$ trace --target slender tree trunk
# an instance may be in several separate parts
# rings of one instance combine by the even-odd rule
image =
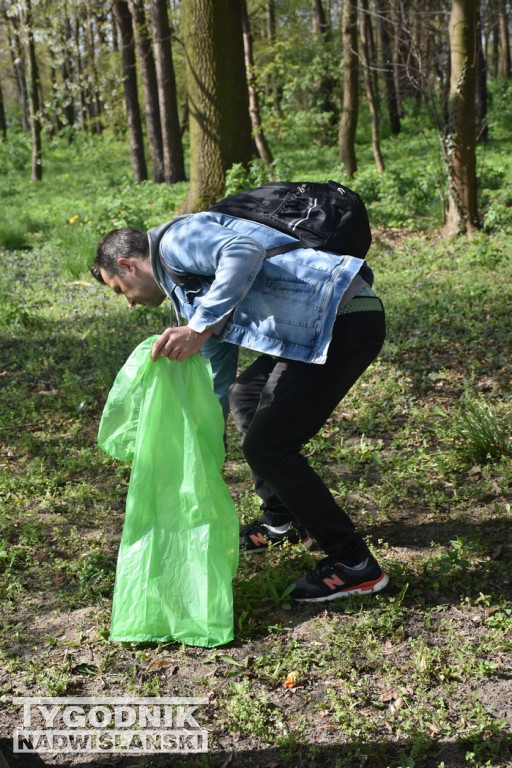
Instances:
[[[422,96],[423,98],[428,76],[426,69],[426,64],[429,60],[430,37],[420,14],[415,14],[412,23],[412,30],[411,53],[407,60],[406,70],[409,83],[409,91],[414,99],[416,106],[420,107]]]
[[[367,98],[370,112],[372,131],[372,149],[377,169],[380,173],[385,170],[384,162],[381,151],[380,144],[378,114],[377,102],[373,88],[373,81],[371,76],[370,67],[371,59],[369,53],[369,45],[370,33],[369,28],[371,24],[368,5],[368,0],[360,0],[361,4],[360,32],[361,40],[361,57],[364,69],[364,76]]]
[[[402,74],[404,70],[403,63],[403,31],[405,24],[405,18],[403,14],[403,8],[400,0],[394,0],[390,15],[392,20],[392,49],[393,77],[394,91],[396,95],[397,109],[400,120],[402,116],[403,78]]]
[[[395,88],[391,41],[389,31],[389,9],[387,0],[376,0],[376,7],[379,18],[379,29],[381,46],[382,62],[386,95],[391,129],[392,133],[396,135],[401,129],[397,96]]]
[[[318,137],[323,145],[328,145],[333,127],[338,124],[339,118],[339,107],[335,100],[334,94],[337,84],[336,79],[326,72],[320,78],[318,83],[313,90],[319,94],[319,99],[318,104],[321,110],[328,118],[323,128],[322,133]],[[327,14],[326,14],[323,0],[312,0],[313,12],[313,28],[315,38],[327,47],[330,43],[332,39],[331,29]]]
[[[141,71],[145,103],[146,125],[149,145],[152,159],[153,179],[154,183],[161,183],[165,181],[163,160],[163,151],[157,80],[155,64],[151,42],[151,38],[147,24],[143,0],[129,0],[129,5],[132,16],[138,57]]]
[[[151,22],[158,87],[158,96],[161,126],[163,153],[164,177],[167,184],[172,184],[186,180],[185,169],[178,114],[176,86],[171,44],[171,35],[166,0],[151,0],[150,4],[151,12]]]
[[[129,135],[131,163],[134,180],[137,182],[148,179],[145,161],[141,117],[138,98],[135,53],[131,15],[126,0],[118,0],[112,5],[121,43],[122,53],[123,80],[125,99],[125,104]]]
[[[111,48],[112,46],[112,51],[117,52],[119,49],[119,44],[117,28],[114,15],[111,6],[112,24],[111,22],[112,37],[112,41]]]
[[[99,46],[95,28],[97,21],[94,17],[91,7],[87,6],[87,12],[88,16],[87,21],[87,51],[88,69],[90,81],[90,85],[88,105],[88,113],[90,122],[94,133],[101,134],[103,130],[101,119],[101,114],[102,108],[98,84],[97,59],[97,51]]]
[[[23,50],[17,29],[12,30],[8,28],[8,33],[9,47],[17,86],[21,104],[21,111],[23,132],[27,135],[30,131],[29,109],[28,102],[28,91],[26,77]],[[5,19],[8,23],[10,19]]]
[[[62,71],[63,91],[63,106],[66,123],[69,127],[73,127],[75,120],[75,112],[74,101],[69,88],[69,84],[71,79],[71,69],[69,60],[65,58],[62,64],[61,73]]]
[[[482,27],[480,10],[477,11],[477,73],[476,96],[476,111],[478,130],[478,140],[486,144],[488,137],[487,112],[487,64],[484,53],[484,49],[482,35]]]
[[[43,172],[42,163],[41,122],[39,91],[39,74],[32,25],[32,11],[31,0],[25,0],[24,8],[20,11],[21,15],[20,19],[24,36],[26,41],[26,47],[28,66],[28,83],[30,127],[32,142],[31,177],[33,181],[41,181]]]
[[[498,13],[498,9],[492,4],[490,10],[493,16],[492,33],[492,68],[493,78],[496,79],[499,77],[500,61],[500,26]]]
[[[7,126],[4,107],[3,92],[0,85],[0,132],[2,136],[2,139],[4,142],[7,141]]]
[[[276,28],[275,5],[274,0],[265,0],[266,20],[266,33],[268,41],[273,48],[276,41]],[[267,94],[270,94],[276,114],[281,116],[281,111],[282,91],[278,84],[274,72],[267,79]]]
[[[327,39],[330,34],[330,26],[327,20],[327,18],[322,0],[311,0],[313,9],[313,27],[315,36]]]
[[[343,7],[342,25],[343,29],[343,58],[344,66],[343,89],[343,101],[339,135],[340,159],[348,176],[353,177],[357,170],[357,166],[355,150],[355,138],[358,116],[358,69],[357,46],[357,4],[355,0],[345,0]]]
[[[470,234],[477,228],[475,124],[476,54],[476,20],[477,0],[452,0],[449,30],[451,58],[450,102],[450,120],[449,131],[445,141],[449,181],[449,207],[446,225],[444,231],[447,236],[461,233]]]
[[[87,107],[86,88],[84,84],[82,61],[81,52],[82,48],[82,44],[80,32],[80,21],[77,14],[75,15],[73,27],[74,39],[74,66],[76,77],[78,93],[79,111],[79,122],[81,130],[87,130]]]
[[[252,38],[246,0],[241,0],[243,32],[245,63],[249,97],[249,112],[251,120],[253,134],[258,154],[270,167],[273,163],[273,156],[263,131],[261,121],[258,95],[254,73],[254,64],[252,44]]]
[[[59,132],[63,126],[62,127],[61,112],[61,102],[57,80],[57,75],[56,68],[52,65],[50,68],[51,92],[52,104],[50,110],[45,111],[45,119],[49,122],[52,127],[52,135]]]
[[[74,71],[73,60],[71,55],[72,45],[72,28],[66,6],[64,6],[63,11],[62,33],[63,51],[61,67],[63,108],[66,124],[69,128],[74,128],[76,117],[76,112],[73,87],[76,83],[76,79]],[[68,133],[68,140],[71,141],[73,134],[71,130]]]
[[[504,79],[509,79],[511,72],[511,56],[509,32],[509,24],[506,0],[499,0],[498,4],[499,24],[500,58],[499,75]]]

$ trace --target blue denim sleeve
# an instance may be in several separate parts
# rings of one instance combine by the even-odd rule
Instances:
[[[229,412],[228,397],[228,391],[236,376],[239,350],[239,346],[225,342],[220,342],[212,338],[206,341],[201,350],[201,354],[210,360],[212,368],[214,390],[220,402],[226,420]]]
[[[216,334],[242,300],[250,288],[264,261],[266,252],[264,246],[252,238],[228,228],[211,219],[207,213],[198,213],[184,218],[175,224],[163,238],[160,247],[161,255],[170,266],[196,275],[215,276],[207,293],[195,299],[192,313],[187,315],[190,327],[198,332],[215,327]]]

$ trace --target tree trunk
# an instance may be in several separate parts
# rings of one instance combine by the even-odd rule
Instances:
[[[487,64],[484,53],[484,49],[482,37],[482,27],[480,11],[478,9],[477,14],[477,30],[476,34],[477,44],[477,72],[476,95],[476,113],[478,129],[478,135],[477,139],[479,142],[486,143],[488,139],[487,110]]]
[[[16,29],[11,30],[8,17],[4,20],[8,23],[8,35],[9,47],[17,86],[20,98],[21,106],[21,112],[23,132],[27,135],[30,131],[29,109],[28,102],[28,91],[25,70],[23,52],[18,32]]]
[[[399,0],[394,0],[393,6],[390,13],[392,21],[392,54],[394,91],[396,95],[397,108],[397,113],[400,120],[403,115],[402,107],[404,62],[407,58],[407,53],[404,54],[403,31],[405,24],[404,8]]]
[[[266,0],[265,4],[266,18],[266,34],[268,42],[273,46],[276,41],[276,29],[275,6],[274,0]],[[270,95],[276,114],[281,115],[282,90],[279,86],[274,72],[267,78],[267,95]]]
[[[96,58],[99,45],[96,39],[95,21],[97,25],[97,19],[94,18],[92,8],[88,4],[87,9],[87,51],[88,71],[90,83],[89,98],[87,106],[89,119],[93,132],[97,134],[101,134],[103,130],[101,119],[102,106],[98,82],[98,76]]]
[[[221,123],[220,136],[222,161],[224,171],[239,163],[247,167],[257,153],[252,134],[252,129],[249,111],[249,95],[246,70],[245,66],[241,0],[214,0],[214,42],[215,66],[217,73],[217,94]]]
[[[32,143],[31,175],[32,181],[41,181],[43,172],[42,161],[41,122],[39,90],[39,75],[32,26],[32,13],[31,0],[25,0],[24,6],[20,11],[20,18],[22,30],[26,43],[26,58],[28,62],[28,84],[30,128]]]
[[[338,85],[336,79],[331,75],[326,73],[321,76],[318,83],[314,88],[314,92],[319,93],[318,105],[322,112],[328,116],[328,118],[322,130],[317,137],[323,146],[329,143],[333,127],[338,124],[339,116],[339,110],[338,105],[335,100],[334,92]],[[315,38],[326,46],[328,46],[332,39],[331,28],[322,0],[312,0],[313,10],[313,29]]]
[[[158,99],[158,89],[155,64],[151,42],[151,38],[147,24],[143,0],[129,0],[129,6],[132,17],[139,63],[141,71],[145,103],[146,125],[149,145],[152,159],[153,179],[154,183],[161,183],[165,181],[163,160],[163,151],[160,113]]]
[[[252,44],[252,38],[246,0],[241,0],[242,10],[243,37],[244,45],[245,63],[249,97],[249,110],[252,127],[252,131],[259,156],[266,162],[269,167],[273,165],[273,155],[267,142],[262,128],[258,95],[254,74],[254,64]]]
[[[511,56],[508,23],[507,5],[506,0],[499,0],[498,5],[499,27],[500,54],[499,75],[502,79],[507,79],[510,77],[511,67]]]
[[[358,69],[357,46],[357,3],[353,0],[345,0],[343,7],[342,23],[344,72],[343,81],[343,101],[339,135],[340,158],[348,177],[353,177],[357,170],[357,165],[355,151],[355,138],[358,115]]]
[[[450,96],[450,121],[449,130],[444,142],[447,160],[449,185],[449,209],[444,231],[447,236],[461,233],[470,234],[477,228],[475,125],[476,55],[476,22],[477,0],[452,0],[451,14],[449,28],[451,63]]]
[[[76,81],[71,54],[72,46],[72,28],[70,19],[67,13],[67,8],[63,7],[63,11],[62,28],[61,32],[62,36],[62,52],[61,69],[62,91],[62,107],[66,125],[70,129],[68,132],[68,141],[72,140],[76,116],[74,96]]]
[[[163,154],[164,178],[166,182],[171,185],[178,182],[184,181],[186,177],[178,114],[176,86],[171,44],[171,37],[166,0],[150,0],[152,35],[155,54],[156,73],[158,85],[158,96],[161,126]]]
[[[391,131],[395,135],[399,133],[401,129],[397,96],[395,88],[391,41],[389,32],[388,7],[386,0],[376,0],[376,5],[379,21],[379,29],[381,46],[382,64],[384,75],[385,88]]]
[[[117,52],[119,49],[119,43],[118,39],[117,26],[115,21],[115,17],[112,10],[112,5],[110,9],[112,16],[111,31],[112,29],[112,44],[111,42],[112,51]]]
[[[2,139],[4,142],[7,141],[7,126],[4,107],[3,92],[0,85],[0,132],[2,136]]]
[[[59,90],[57,80],[57,73],[55,68],[52,64],[50,67],[51,95],[52,103],[50,109],[45,111],[45,119],[51,126],[51,134],[58,133],[63,127],[61,118],[60,99]]]
[[[148,179],[145,160],[141,119],[138,97],[135,52],[131,15],[126,0],[118,0],[112,5],[121,44],[124,94],[129,136],[131,162],[133,177],[136,182]]]
[[[77,83],[79,107],[79,122],[81,130],[87,130],[87,106],[86,89],[84,83],[81,52],[82,48],[82,43],[80,33],[80,24],[78,16],[75,15],[73,28],[74,36],[74,65]]]
[[[371,58],[369,52],[370,29],[371,22],[369,14],[368,0],[361,0],[361,6],[360,32],[361,40],[361,57],[364,69],[365,86],[371,119],[372,133],[372,149],[377,169],[380,173],[385,170],[384,163],[380,147],[377,100],[376,99],[373,87],[373,80],[371,76],[370,67]]]
[[[70,62],[67,57],[63,59],[61,71],[62,72],[63,92],[63,108],[67,126],[71,128],[74,126],[75,118],[75,112],[74,101],[68,84],[71,82],[71,71]]]
[[[322,0],[311,0],[313,9],[313,27],[315,36],[322,37],[327,40],[330,36],[330,26],[327,20],[324,7]]]
[[[182,18],[187,64],[187,77],[189,108],[191,167],[189,195],[186,205],[188,210],[202,210],[224,194],[225,172],[233,163],[248,164],[253,152],[243,49],[241,9],[239,0],[182,0]]]

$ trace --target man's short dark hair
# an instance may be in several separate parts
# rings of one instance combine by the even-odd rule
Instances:
[[[123,270],[116,261],[122,257],[135,257],[145,259],[149,257],[149,245],[147,234],[133,227],[126,227],[109,232],[101,241],[98,246],[96,256],[90,271],[99,282],[104,283],[100,270],[101,267],[109,274],[123,274]]]

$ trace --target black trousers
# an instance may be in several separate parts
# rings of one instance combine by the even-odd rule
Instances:
[[[338,557],[348,565],[356,565],[368,555],[368,549],[347,514],[338,506],[329,490],[301,453],[303,445],[319,431],[334,409],[381,350],[385,336],[385,317],[383,311],[362,311],[338,316],[336,320],[325,364],[313,364],[261,355],[236,380],[230,389],[229,402],[238,429],[243,438],[242,447],[247,461],[252,471],[256,491],[262,500],[263,522],[279,526],[292,520],[303,525],[327,554]]]

